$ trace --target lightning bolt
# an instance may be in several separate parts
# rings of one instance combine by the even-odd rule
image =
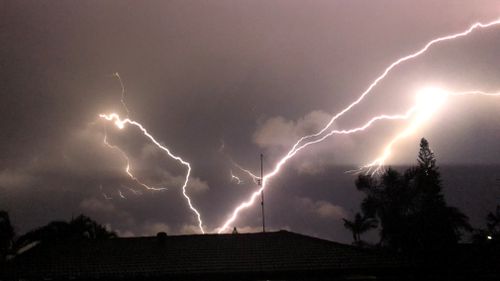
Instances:
[[[175,160],[179,162],[187,168],[187,172],[185,178],[182,188],[182,192],[187,201],[190,208],[195,214],[197,218],[198,222],[198,226],[201,232],[205,233],[201,216],[199,212],[193,205],[190,198],[187,193],[186,189],[188,184],[191,172],[191,165],[180,157],[175,155],[167,148],[159,143],[141,124],[128,118],[121,119],[119,115],[115,113],[109,114],[100,114],[99,117],[108,121],[113,121],[115,125],[118,129],[123,129],[127,124],[135,126],[151,141],[160,149],[164,151],[170,157]],[[129,169],[126,170],[130,177]],[[127,164],[127,169],[131,166]]]
[[[473,24],[465,31],[437,38],[430,41],[422,48],[413,53],[398,59],[391,64],[383,71],[381,75],[377,77],[359,97],[345,108],[331,118],[331,119],[319,132],[309,135],[307,135],[299,139],[290,151],[292,152],[297,149],[302,142],[311,138],[318,137],[331,127],[335,121],[362,101],[379,83],[381,81],[395,68],[405,62],[413,59],[423,54],[432,46],[438,43],[464,37],[468,35],[475,30],[479,28],[486,28],[500,24],[500,19],[498,19],[484,24],[479,22]]]
[[[272,171],[264,176],[262,180],[262,184],[260,188],[252,194],[248,200],[241,203],[233,210],[232,214],[221,227],[218,228],[218,233],[223,232],[237,218],[240,211],[249,207],[254,203],[256,199],[266,187],[269,180],[280,172],[282,166],[298,152],[308,146],[322,141],[332,135],[343,131],[331,130],[328,134],[322,135],[332,126],[335,121],[358,104],[362,102],[365,97],[370,94],[375,87],[396,67],[406,62],[418,57],[426,52],[429,48],[438,43],[457,39],[468,35],[476,29],[482,29],[492,27],[500,24],[500,19],[486,23],[476,22],[464,31],[436,38],[425,44],[424,47],[406,56],[399,58],[389,65],[368,87],[357,99],[332,117],[328,123],[319,131],[313,134],[301,137],[293,146],[284,157],[279,160]],[[396,118],[399,116],[384,116],[387,118],[382,118],[374,117],[373,122],[384,119],[406,119],[410,117],[405,115],[401,117],[405,118]],[[369,121],[365,126],[350,130],[345,131],[345,133],[352,133],[357,132],[361,128],[365,129],[371,125]]]
[[[130,112],[125,102],[125,87],[120,75],[118,72],[116,72],[112,75],[117,78],[120,84],[121,88],[121,97],[120,101],[127,114],[126,116],[129,117],[130,113]]]
[[[231,181],[235,180],[238,185],[244,182],[238,177],[234,175],[232,171],[230,171],[231,179]]]
[[[496,93],[489,93],[477,90],[461,92],[449,92],[439,89],[431,89],[422,89],[420,96],[420,100],[417,100],[417,104],[422,103],[418,106],[422,109],[409,125],[388,142],[380,156],[371,162],[360,168],[358,171],[366,170],[366,173],[370,173],[373,175],[380,172],[385,164],[385,163],[392,153],[393,148],[398,142],[414,133],[424,122],[431,118],[431,117],[444,103],[448,97],[459,96],[473,95],[488,96],[492,96],[496,97],[500,96],[500,92]]]
[[[107,134],[105,130],[104,140],[103,138],[103,143],[110,148],[119,152],[126,162],[125,172],[130,178],[138,184],[149,190],[158,191],[166,190],[166,188],[159,188],[151,187],[144,183],[140,181],[133,175],[131,171],[130,160],[125,152],[117,146],[110,144],[107,139]],[[127,118],[129,115],[129,110],[125,102],[125,88],[123,82],[119,73],[117,72],[116,72],[112,75],[117,78],[120,84],[121,88],[121,98],[120,100],[123,107],[127,113]]]
[[[355,133],[366,130],[368,128],[373,124],[378,121],[385,120],[401,120],[408,119],[415,111],[417,107],[413,107],[404,114],[394,115],[382,115],[374,117],[367,122],[363,126],[356,128],[352,129],[338,130],[333,130],[319,139],[305,143],[300,146],[296,149],[290,153],[289,153],[278,162],[273,170],[269,173],[264,176],[262,180],[262,186],[256,191],[251,195],[250,199],[242,203],[233,211],[232,215],[226,222],[222,227],[218,228],[218,233],[222,233],[237,217],[240,211],[252,205],[261,193],[266,187],[269,180],[280,172],[282,166],[291,158],[298,152],[302,149],[308,146],[322,141],[330,136],[335,134],[340,135],[346,135]]]
[[[249,170],[244,168],[240,165],[232,160],[231,160],[234,166],[238,168],[238,169],[246,174],[251,178],[255,184],[258,184],[259,182],[260,178],[261,177],[257,176]]]
[[[122,190],[118,190],[118,192],[119,196],[123,199],[127,199],[126,198],[122,192],[120,191]]]
[[[125,171],[128,176],[134,181],[138,184],[149,190],[158,191],[166,190],[166,188],[157,188],[149,186],[146,184],[137,179],[138,178],[134,176],[131,171],[130,160],[125,152],[118,147],[109,143],[107,140],[107,134],[105,133],[103,141],[104,144],[110,148],[115,150],[119,152],[126,161]]]

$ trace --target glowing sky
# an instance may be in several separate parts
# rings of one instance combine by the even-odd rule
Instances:
[[[103,145],[104,126],[96,117],[100,112],[124,111],[121,102],[121,86],[112,73],[119,72],[126,89],[125,96],[131,118],[140,121],[162,143],[192,164],[192,181],[188,189],[209,230],[220,226],[238,202],[247,197],[255,188],[254,182],[234,165],[233,161],[257,172],[260,152],[265,154],[265,167],[271,168],[299,137],[320,128],[337,112],[355,99],[381,71],[394,60],[419,48],[434,37],[463,30],[475,21],[486,22],[500,17],[500,4],[496,1],[338,1],[316,1],[306,4],[300,1],[174,1],[146,4],[133,1],[118,1],[70,3],[0,2],[0,74],[2,78],[0,112],[0,209],[7,209],[20,232],[56,219],[67,219],[82,212],[126,235],[153,234],[161,229],[170,233],[191,233],[197,231],[197,222],[181,194],[185,169],[164,155],[136,130],[129,128],[126,133],[108,131],[110,141],[129,153],[135,174],[150,185],[169,187],[165,192],[150,192],[131,182],[123,171],[124,163],[121,155]],[[360,135],[336,137],[299,154],[273,182],[266,193],[269,228],[283,228],[346,242],[350,240],[350,234],[342,228],[341,217],[351,217],[357,209],[361,195],[354,189],[354,177],[343,172],[374,160],[384,145],[404,123],[382,122],[376,128]],[[500,173],[500,119],[499,102],[491,99],[461,97],[448,102],[419,133],[399,144],[389,164],[407,164],[415,161],[419,137],[426,136],[442,168],[446,195],[450,203],[463,209],[476,224],[493,208],[500,193],[497,179]],[[411,106],[416,92],[423,87],[440,87],[456,91],[476,89],[493,92],[500,90],[500,27],[474,33],[469,37],[437,46],[426,55],[401,67],[375,89],[369,98],[336,123],[340,127],[358,126],[374,115],[402,113]],[[260,212],[257,206],[244,212],[235,225],[244,230],[258,229]],[[231,177],[231,173],[244,181],[241,185]]]

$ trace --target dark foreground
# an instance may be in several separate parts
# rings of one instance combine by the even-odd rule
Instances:
[[[46,243],[40,243],[12,258],[2,265],[0,280],[195,280],[390,280],[500,280],[500,256],[497,248],[486,245],[462,245],[447,254],[437,253],[410,259],[394,253],[364,249],[285,231],[264,233],[242,234],[165,236],[130,238],[120,238],[97,241],[85,241]]]

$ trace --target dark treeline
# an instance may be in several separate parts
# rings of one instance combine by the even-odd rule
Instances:
[[[110,231],[87,216],[81,215],[68,221],[53,221],[44,226],[35,229],[17,237],[7,211],[0,211],[0,261],[4,260],[9,255],[14,255],[22,249],[36,242],[67,241],[90,239],[96,240],[103,239],[107,239],[117,237],[116,233]]]
[[[487,228],[474,230],[468,222],[468,217],[457,208],[447,205],[442,191],[443,187],[439,170],[435,157],[426,139],[422,139],[420,143],[420,149],[417,160],[418,164],[401,172],[389,168],[378,175],[360,175],[355,182],[356,188],[366,195],[360,206],[361,212],[356,214],[353,221],[344,219],[344,226],[353,233],[354,244],[361,246],[369,246],[359,238],[361,234],[371,229],[379,228],[380,239],[376,246],[406,253],[414,253],[446,250],[454,247],[462,240],[464,233],[472,233],[473,242],[480,243],[498,243],[500,232],[500,206],[497,207],[496,213],[487,214]]]

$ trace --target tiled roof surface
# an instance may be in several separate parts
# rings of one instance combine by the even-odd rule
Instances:
[[[399,268],[403,265],[396,258],[342,244],[284,231],[248,234],[198,235],[168,236],[163,239],[156,237],[120,238],[97,241],[64,242],[53,244],[40,244],[15,258],[8,266],[8,275],[28,279],[35,277],[52,278],[97,278],[122,277],[127,278],[145,276],[190,276],[226,274],[250,274],[308,272],[343,272],[361,269],[382,269]]]

